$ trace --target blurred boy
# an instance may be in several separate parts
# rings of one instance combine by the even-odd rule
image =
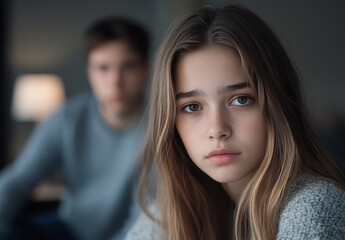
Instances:
[[[49,239],[60,238],[92,239],[96,240],[107,239],[121,239],[136,217],[137,209],[134,193],[134,179],[136,162],[147,124],[144,115],[144,89],[148,68],[147,60],[148,50],[148,34],[142,27],[135,23],[121,18],[107,18],[94,23],[85,33],[85,47],[88,61],[87,72],[93,93],[83,94],[70,100],[56,113],[36,130],[24,150],[14,162],[0,173],[0,233],[9,232],[15,219],[24,203],[29,199],[32,190],[39,181],[47,176],[59,167],[62,169],[66,191],[61,201],[58,212],[58,216],[52,231],[38,230],[40,237]]]

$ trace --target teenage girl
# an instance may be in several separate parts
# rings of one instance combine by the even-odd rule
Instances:
[[[283,48],[268,26],[255,14],[240,6],[229,6],[221,8],[205,7],[175,24],[168,34],[157,55],[153,78],[149,132],[140,191],[141,201],[144,212],[126,239],[208,240],[243,239],[265,240],[276,239],[345,239],[345,179],[343,171],[316,138],[307,119],[301,95],[298,77],[294,68]],[[152,168],[156,180],[155,193],[151,202],[148,197]]]

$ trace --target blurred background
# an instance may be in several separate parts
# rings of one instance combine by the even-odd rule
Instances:
[[[67,98],[89,89],[86,73],[86,60],[83,52],[82,33],[91,22],[105,16],[115,14],[139,21],[148,28],[152,36],[151,61],[170,24],[175,17],[190,9],[209,4],[220,6],[229,3],[239,3],[254,11],[269,24],[281,40],[285,48],[299,71],[309,112],[316,131],[324,142],[339,159],[345,161],[345,117],[345,68],[344,64],[345,44],[345,2],[341,0],[324,1],[320,0],[292,0],[288,1],[260,0],[227,1],[215,0],[106,0],[89,1],[77,0],[72,1],[64,0],[57,1],[35,0],[1,0],[1,58],[0,105],[2,114],[0,120],[0,162],[1,168],[12,161],[24,146],[32,130],[39,124]],[[54,192],[52,182],[38,189],[35,196],[36,200],[54,198],[58,198],[60,191],[58,185]],[[26,96],[26,89],[32,89],[28,92],[45,92],[47,96]],[[23,100],[23,95],[33,100]]]

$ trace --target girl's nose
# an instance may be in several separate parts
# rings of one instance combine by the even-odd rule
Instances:
[[[223,140],[227,139],[231,134],[230,121],[228,118],[226,110],[220,109],[218,109],[218,110],[210,112],[209,121],[208,138],[212,140],[214,139]]]

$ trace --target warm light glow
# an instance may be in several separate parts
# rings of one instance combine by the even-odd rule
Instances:
[[[55,111],[63,102],[65,98],[65,94],[63,85],[62,81],[58,76],[50,74],[26,74],[18,77],[15,84],[14,89],[12,105],[12,114],[15,120],[22,121],[35,121],[40,122],[44,120]]]

